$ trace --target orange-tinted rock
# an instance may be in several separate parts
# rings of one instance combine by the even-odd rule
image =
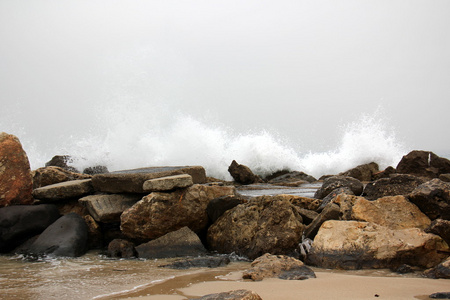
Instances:
[[[33,203],[32,192],[32,180],[28,158],[18,138],[12,135],[2,132],[0,135],[0,207],[12,205],[29,204]]]

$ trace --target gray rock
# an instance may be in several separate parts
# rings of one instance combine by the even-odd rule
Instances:
[[[252,291],[246,290],[237,290],[233,291],[225,292],[213,294],[209,294],[199,298],[193,298],[189,300],[191,300],[195,299],[200,300],[262,300],[262,298],[256,293]]]
[[[366,199],[371,200],[375,200],[386,196],[407,195],[413,191],[416,187],[425,182],[423,178],[417,177],[412,175],[404,174],[394,174],[387,178],[383,178],[369,183],[365,186],[363,195]]]
[[[332,176],[325,179],[321,187],[315,192],[314,198],[321,199],[325,198],[326,196],[334,190],[342,187],[346,187],[350,189],[355,195],[361,195],[363,191],[363,184],[358,180],[352,177],[346,176]]]
[[[146,192],[170,191],[179,188],[183,188],[188,187],[193,185],[193,181],[191,176],[187,174],[183,174],[179,175],[176,175],[163,177],[154,179],[146,180],[143,184],[143,190]]]
[[[77,180],[67,181],[38,188],[33,191],[33,196],[43,202],[51,202],[70,199],[83,197],[93,192],[92,184],[91,183],[91,179],[86,179],[82,180]]]
[[[429,298],[436,299],[450,299],[450,292],[439,292],[435,293],[434,293],[430,295],[429,294]]]
[[[86,206],[91,216],[98,222],[120,222],[120,216],[125,210],[130,208],[138,201],[143,197],[141,195],[125,194],[108,194],[104,195],[92,195],[84,197],[79,199],[79,202]]]
[[[217,256],[215,257],[204,257],[190,258],[179,260],[169,264],[164,265],[160,265],[159,267],[175,269],[179,269],[202,268],[215,268],[224,266],[230,263],[230,258],[221,256]]]
[[[442,278],[443,279],[450,279],[450,257],[435,267],[424,272],[424,275],[429,278],[438,279]]]
[[[436,178],[429,181],[420,185],[409,194],[409,200],[415,204],[432,220],[439,219],[450,220],[450,183],[444,182]]]
[[[269,180],[268,183],[277,185],[290,186],[297,186],[303,183],[307,182],[311,183],[316,181],[316,178],[305,173],[303,172],[293,171],[288,173],[287,173],[276,177]]]
[[[445,241],[450,245],[450,220],[437,219],[433,221],[432,222],[430,226],[430,227],[425,230],[426,232],[431,233],[438,235]]]

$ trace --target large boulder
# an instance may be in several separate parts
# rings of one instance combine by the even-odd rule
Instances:
[[[64,257],[77,257],[82,255],[87,251],[88,231],[87,226],[83,218],[73,212],[60,218],[48,227],[27,250],[27,254],[31,256],[41,256]]]
[[[0,208],[0,252],[4,253],[10,251],[28,239],[42,232],[50,225],[58,219],[60,215],[56,206],[48,204],[42,205],[29,205],[11,206]]]
[[[373,162],[370,162],[372,163],[360,165],[345,172],[340,173],[339,175],[344,176],[349,176],[357,179],[360,181],[371,181],[373,175],[379,172],[379,167],[377,163]]]
[[[432,152],[426,151],[415,150],[402,157],[396,168],[398,173],[411,174],[416,176],[425,177],[430,179],[439,177],[440,174],[450,173],[450,160],[438,156]]]
[[[141,241],[146,241],[157,238],[165,234],[187,226],[197,233],[205,229],[208,224],[208,217],[206,209],[210,200],[222,196],[231,195],[235,195],[235,188],[231,186],[209,186],[196,184],[186,189],[176,190],[170,193],[154,192],[144,197],[130,208],[122,213],[121,218],[121,229],[124,234],[131,239]]]
[[[410,201],[417,205],[431,220],[439,219],[450,220],[450,183],[444,182],[436,178],[429,181],[420,185],[409,194]]]
[[[315,217],[312,221],[305,229],[304,234],[303,234],[305,238],[313,239],[324,222],[330,220],[338,220],[340,216],[340,210],[339,206],[333,203],[329,203],[321,212],[320,214]]]
[[[307,257],[306,263],[324,268],[341,269],[384,268],[394,269],[404,264],[425,268],[434,267],[448,256],[449,247],[439,236],[427,233],[417,228],[411,228],[394,230],[372,223],[356,221],[328,221],[323,224],[315,238],[311,249]]]
[[[341,216],[343,220],[353,220],[370,222],[393,229],[416,228],[425,229],[430,226],[431,220],[415,205],[410,202],[403,196],[389,196],[378,199],[374,201],[370,201],[362,197],[346,195],[340,195],[337,201],[340,205],[341,211]]]
[[[136,250],[139,258],[145,258],[149,259],[164,258],[205,255],[207,252],[197,235],[187,227],[184,227],[176,231],[168,233],[156,239],[140,245],[136,247]]]
[[[242,198],[237,196],[237,195],[230,196],[226,195],[228,196],[224,196],[213,199],[208,203],[207,209],[207,213],[211,224],[213,223],[228,210],[232,209],[236,206],[245,202]]]
[[[19,140],[16,136],[1,132],[0,135],[0,207],[12,205],[29,204],[33,204],[32,191],[32,181],[30,167],[28,158]]]
[[[82,174],[69,171],[60,167],[52,166],[48,166],[50,167],[45,167],[39,168],[33,171],[32,170],[33,184],[33,189],[35,189],[46,186],[62,182],[74,180],[87,179],[91,178],[91,175]]]
[[[311,278],[316,278],[315,273],[301,261],[292,257],[281,255],[274,255],[266,253],[262,256],[254,260],[251,264],[251,268],[243,272],[243,279],[250,279],[254,281],[260,281],[266,278],[272,278],[277,277],[282,279],[295,280],[301,280]]]
[[[325,179],[321,187],[315,192],[314,198],[321,199],[325,198],[326,196],[334,190],[342,187],[346,187],[350,189],[355,195],[361,195],[363,191],[363,184],[358,180],[352,177],[346,176],[332,176]]]
[[[386,196],[407,195],[413,191],[416,187],[425,182],[422,178],[411,175],[405,174],[394,174],[387,178],[383,178],[369,183],[365,186],[363,195],[366,199],[373,200]]]
[[[59,183],[46,186],[33,190],[33,196],[43,202],[52,202],[71,199],[78,198],[85,196],[93,192],[92,184],[91,183],[91,179],[85,179],[81,180],[77,180],[67,181]]]
[[[223,253],[235,253],[253,259],[260,256],[265,253],[280,254],[290,254],[296,249],[301,239],[304,227],[301,217],[294,206],[286,199],[282,197],[272,196],[262,196],[243,204],[241,204],[226,212],[208,229],[207,238],[208,243],[211,249]]]
[[[236,182],[242,184],[246,185],[247,184],[251,184],[259,182],[261,182],[261,179],[251,171],[251,169],[245,165],[239,164],[234,160],[233,160],[228,169],[228,170],[230,174]]]
[[[79,199],[79,202],[83,204],[88,210],[91,216],[98,222],[120,222],[120,215],[126,210],[130,208],[138,201],[142,198],[142,196],[133,194],[106,194],[102,195],[90,195]]]

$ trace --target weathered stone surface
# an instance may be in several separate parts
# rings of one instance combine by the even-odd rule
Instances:
[[[97,166],[88,167],[83,170],[83,174],[86,174],[91,175],[100,174],[109,173],[108,167],[100,165],[95,165]]]
[[[439,177],[440,174],[450,173],[450,160],[438,156],[432,152],[428,151],[423,151],[415,150],[402,157],[396,168],[398,173],[411,174],[416,176],[425,177],[430,178],[428,179]]]
[[[280,254],[288,254],[293,252],[300,242],[304,226],[301,217],[297,212],[296,208],[286,199],[276,196],[262,196],[243,204],[241,204],[228,211],[209,228],[207,236],[208,244],[212,250],[216,250],[220,253],[236,253],[253,259],[265,253]]]
[[[45,205],[29,205],[11,206],[0,208],[0,252],[5,253],[10,251],[28,239],[40,233],[60,217],[58,210],[54,205],[47,204]]]
[[[308,225],[311,224],[318,216],[320,214],[314,211],[298,207],[296,207],[297,211],[302,218],[303,222],[304,225]]]
[[[209,256],[208,257],[204,257],[188,258],[176,261],[172,263],[164,265],[160,265],[159,267],[169,268],[174,269],[179,269],[202,268],[215,268],[225,266],[230,263],[230,258],[222,256],[217,256],[213,257]]]
[[[425,268],[429,268],[435,266],[448,256],[444,253],[449,251],[449,247],[439,236],[427,233],[417,228],[394,230],[373,223],[354,221],[328,221],[323,224],[315,238],[310,252],[307,257],[306,263],[325,268],[353,269],[370,268],[394,268],[403,264]]]
[[[297,207],[306,209],[308,210],[317,211],[318,209],[321,205],[322,201],[318,199],[311,198],[293,195],[283,194],[276,196],[287,200],[292,204]]]
[[[179,229],[186,226],[195,232],[199,232],[205,229],[208,224],[208,216],[206,210],[208,203],[213,199],[222,196],[231,195],[235,195],[235,188],[231,186],[216,186],[194,185],[186,189],[177,190],[171,193],[159,193],[155,192],[150,194],[139,201],[121,215],[121,230],[129,238],[143,241],[157,238],[165,234]]]
[[[86,206],[91,216],[98,222],[120,222],[120,215],[126,210],[130,208],[138,201],[143,197],[141,195],[127,194],[106,194],[104,195],[90,195],[79,199],[79,202]]]
[[[0,135],[0,207],[12,205],[31,204],[33,203],[32,192],[32,181],[30,167],[28,158],[19,140],[16,136],[1,132]]]
[[[68,165],[68,163],[73,163],[73,160],[71,156],[67,155],[56,155],[49,161],[45,164],[45,168],[46,167],[52,166],[59,167],[68,171],[74,172],[76,173],[80,173],[77,169],[73,167]]]
[[[420,211],[418,207],[410,202],[403,196],[389,196],[378,199],[374,201],[369,201],[362,197],[344,195],[340,195],[339,200],[342,211],[342,220],[353,220],[370,222],[393,229],[415,228],[426,229],[431,224],[431,220],[426,215]],[[349,205],[350,207],[350,211],[343,212]]]
[[[391,166],[390,166],[385,169],[385,170],[378,172],[374,174],[373,173],[372,180],[375,180],[373,181],[383,178],[389,178],[391,175],[396,173],[396,169]]]
[[[87,249],[88,233],[88,228],[83,218],[73,212],[60,218],[44,230],[34,243],[28,249],[27,254],[33,256],[45,256],[77,257],[83,255]]]
[[[305,229],[304,234],[305,238],[308,238],[313,239],[324,222],[328,220],[338,220],[340,215],[340,210],[339,206],[333,203],[329,203],[322,211]]]
[[[450,279],[450,257],[446,259],[446,260],[435,267],[424,272],[425,276],[430,277],[428,278],[439,279],[439,278],[446,279]]]
[[[325,198],[329,193],[338,188],[344,187],[348,187],[355,195],[360,195],[363,191],[363,184],[358,180],[352,177],[346,176],[332,176],[325,179],[321,187],[315,192],[314,198],[321,199]]]
[[[317,181],[314,177],[307,174],[303,172],[296,171],[292,171],[292,172],[287,173],[276,177],[269,180],[268,183],[276,185],[287,186],[298,186],[305,183],[311,183]]]
[[[238,164],[234,159],[231,164],[228,169],[228,170],[230,174],[237,183],[244,184],[251,184],[259,182],[261,182],[261,179],[252,172],[250,168],[244,165],[240,164]]]
[[[449,245],[450,245],[450,220],[437,219],[433,221],[432,222],[430,226],[430,227],[425,230],[426,232],[431,233],[438,235]]]
[[[379,167],[377,163],[373,162],[370,162],[372,163],[360,165],[345,172],[339,174],[339,175],[352,177],[359,180],[360,181],[371,181],[373,175],[379,172]]]
[[[450,220],[450,183],[444,182],[436,178],[422,184],[412,191],[408,196],[411,202],[415,204],[432,220],[440,218],[446,220]]]
[[[207,252],[197,235],[187,227],[184,227],[176,231],[168,233],[152,241],[137,246],[136,249],[139,258],[147,258],[151,259],[160,258],[181,257],[188,256],[196,256],[205,255]]]
[[[137,252],[133,243],[129,241],[121,239],[114,239],[109,243],[107,252],[107,256],[117,258],[128,258],[137,257]]]
[[[450,182],[450,173],[446,173],[448,174],[441,174],[439,177],[439,179],[445,182]]]
[[[211,200],[208,204],[207,209],[207,213],[211,223],[212,224],[221,216],[228,210],[232,209],[236,206],[245,202],[241,197],[235,196],[223,196]]]
[[[84,215],[83,218],[88,228],[88,237],[87,248],[90,249],[101,249],[103,246],[103,236],[100,225],[93,219],[91,215]]]
[[[32,195],[37,199],[48,202],[77,198],[85,196],[93,192],[92,184],[91,183],[91,179],[86,179],[82,180],[75,180],[63,182],[42,187],[34,190]]]
[[[69,171],[59,167],[54,166],[45,167],[36,169],[37,170],[32,171],[33,183],[33,189],[35,189],[46,186],[62,182],[74,180],[88,179],[92,176],[85,174],[81,174]]]
[[[322,203],[318,209],[318,211],[322,211],[325,206],[329,204],[331,202],[335,202],[336,197],[341,194],[348,195],[354,195],[354,194],[350,188],[346,187],[340,187],[342,188],[338,188],[330,192],[326,197],[322,199]]]
[[[158,178],[148,180],[143,183],[143,189],[145,192],[164,191],[170,191],[179,188],[185,188],[193,185],[193,181],[191,176],[187,174],[177,175],[169,176]]]
[[[209,294],[199,298],[194,298],[189,300],[195,300],[193,299],[200,300],[262,300],[262,298],[256,293],[252,291],[241,289],[243,290],[238,290],[232,291],[213,294]]]
[[[274,255],[266,253],[254,260],[251,264],[251,268],[243,272],[243,279],[250,279],[254,281],[260,281],[266,278],[272,278],[277,277],[282,279],[295,280],[301,280],[316,277],[313,271],[309,268],[301,261],[292,257],[281,255]]]
[[[412,175],[404,174],[394,174],[388,178],[384,178],[368,183],[365,187],[363,195],[366,199],[370,200],[374,200],[382,197],[389,196],[403,195],[407,195],[413,191],[416,187],[425,182],[423,179]]]

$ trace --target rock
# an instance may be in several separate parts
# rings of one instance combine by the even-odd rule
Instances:
[[[329,193],[338,188],[345,187],[349,188],[355,195],[361,195],[363,191],[363,184],[358,180],[352,177],[346,176],[332,176],[326,179],[325,179],[321,187],[315,192],[314,198],[321,199],[325,198]]]
[[[199,298],[192,298],[191,300],[195,299],[198,300],[262,300],[262,298],[256,293],[252,291],[241,289],[243,290],[238,290],[232,291],[213,294],[209,294]]]
[[[439,177],[439,179],[445,182],[450,182],[450,173],[446,173],[448,174],[441,174]]]
[[[221,256],[217,256],[215,257],[203,257],[189,258],[181,260],[178,260],[172,263],[164,265],[160,265],[159,267],[175,269],[179,269],[202,268],[215,268],[225,266],[230,263],[230,258]]]
[[[128,258],[137,257],[137,252],[133,243],[129,241],[121,239],[115,239],[110,242],[108,246],[107,255],[108,257],[121,258]]]
[[[311,183],[317,181],[315,178],[303,172],[293,171],[288,173],[287,173],[273,178],[268,181],[268,183],[276,185],[287,186],[298,186],[305,183]]]
[[[28,239],[38,234],[39,234],[60,217],[58,210],[55,205],[46,204],[44,205],[29,205],[11,206],[0,208],[0,252],[5,253],[10,251]]]
[[[383,178],[389,178],[391,175],[396,173],[396,169],[391,166],[390,166],[385,169],[385,170],[378,172],[374,174],[373,173],[372,180],[375,180],[373,181]]]
[[[446,220],[450,220],[450,183],[444,182],[436,178],[429,181],[420,185],[409,194],[409,198],[411,202],[415,204],[432,220],[440,218]]]
[[[398,173],[409,174],[417,176],[429,178],[430,179],[439,177],[440,174],[450,173],[450,160],[438,156],[432,152],[428,151],[423,151],[415,150],[402,157],[396,168]]]
[[[88,237],[87,248],[90,249],[99,249],[103,248],[103,236],[100,225],[93,219],[91,215],[84,215],[83,218],[88,228]]]
[[[395,174],[388,178],[384,178],[368,183],[365,187],[363,195],[366,199],[370,200],[374,200],[382,197],[389,196],[403,195],[407,195],[413,191],[416,187],[425,182],[423,179],[412,175],[404,174]]]
[[[292,257],[281,255],[274,255],[266,253],[253,261],[250,269],[243,272],[243,279],[250,279],[254,281],[260,281],[266,278],[272,278],[277,277],[282,279],[295,280],[301,280],[316,277],[314,272],[301,261]]]
[[[339,202],[341,205],[343,220],[353,220],[370,222],[393,229],[415,228],[426,229],[431,223],[430,219],[425,214],[420,211],[418,207],[410,202],[403,196],[389,196],[381,198],[374,201],[369,201],[362,197],[343,195],[339,195]],[[349,203],[350,211],[344,213],[344,209],[348,207],[343,202]]]
[[[450,220],[437,219],[433,221],[432,222],[430,226],[430,227],[425,230],[428,233],[432,233],[438,235],[449,245],[450,245]]]
[[[354,221],[336,221],[332,220],[324,223],[315,238],[306,260],[308,264],[324,268],[340,269],[383,268],[394,268],[404,264],[425,268],[429,268],[438,264],[448,255],[444,253],[450,250],[448,245],[437,235],[427,233],[417,228],[411,228],[394,230],[373,223]]]
[[[187,227],[184,227],[176,231],[168,233],[163,236],[149,242],[137,246],[136,249],[139,258],[146,258],[150,259],[192,256],[198,256],[205,255],[207,251],[204,247],[199,238],[194,232]]]
[[[241,198],[237,196],[233,195],[234,196],[224,196],[213,199],[209,202],[207,207],[206,210],[211,224],[212,224],[221,216],[228,210],[229,210],[240,204],[244,203],[245,201]]]
[[[33,203],[32,192],[32,180],[28,158],[19,140],[16,136],[1,132],[0,135],[0,207],[12,205],[24,205]]]
[[[318,216],[320,214],[314,211],[298,207],[297,206],[297,211],[300,216],[302,217],[303,223],[304,225],[308,225],[311,224]]]
[[[128,238],[141,241],[146,241],[157,238],[165,234],[187,226],[196,233],[206,229],[208,222],[208,217],[206,209],[210,200],[222,196],[231,195],[235,195],[235,188],[231,186],[206,186],[197,184],[186,189],[176,190],[170,193],[159,193],[155,192],[144,197],[121,215],[121,230]]]
[[[200,166],[187,166],[185,167],[153,167],[120,171],[113,172],[106,174],[97,174],[93,176],[92,183],[96,191],[108,193],[146,193],[143,189],[143,183],[148,180],[158,178],[176,175],[187,174],[192,177],[193,183],[197,184],[206,183],[206,176],[204,168]]]
[[[309,210],[316,211],[321,205],[322,201],[318,199],[311,198],[293,195],[281,194],[282,195],[277,195],[278,198],[282,198],[287,200],[292,204],[297,207]]]
[[[98,165],[97,166],[89,167],[88,167],[83,170],[83,174],[93,175],[98,174],[110,173],[107,167],[106,166]]]
[[[70,199],[83,197],[93,192],[92,184],[91,183],[91,179],[86,179],[82,180],[75,180],[63,182],[42,187],[34,190],[32,195],[36,198],[44,202],[51,202]]]
[[[340,187],[342,188],[338,188],[332,191],[322,200],[322,204],[319,206],[318,211],[322,211],[328,203],[333,202],[334,202],[337,196],[341,194],[348,195],[354,195],[354,194],[350,188],[346,187]]]
[[[83,204],[88,210],[91,216],[98,222],[120,222],[120,217],[123,212],[124,211],[130,208],[138,201],[143,197],[141,195],[129,194],[106,194],[104,195],[90,195],[79,199],[79,202]]]
[[[45,164],[45,167],[53,166],[61,168],[71,172],[80,173],[77,169],[73,167],[68,165],[68,163],[73,163],[73,159],[68,155],[56,155],[49,161]]]
[[[338,174],[341,176],[347,176],[352,177],[359,180],[360,181],[371,181],[373,175],[379,172],[379,167],[377,163],[373,162],[370,162],[372,163],[360,165],[356,167],[345,172]]]
[[[182,174],[180,175],[176,175],[158,178],[148,180],[143,183],[143,189],[145,192],[164,191],[170,191],[179,188],[185,188],[193,185],[193,181],[191,176],[187,174]]]
[[[50,167],[45,167],[37,169],[32,171],[33,185],[33,189],[35,189],[46,186],[62,182],[75,180],[88,179],[92,177],[89,175],[72,172],[59,167],[49,166]]]
[[[304,226],[301,218],[297,212],[296,208],[285,198],[277,196],[262,196],[243,204],[241,204],[228,211],[220,218],[208,229],[207,238],[208,244],[212,250],[216,250],[220,253],[234,253],[253,259],[265,253],[280,254],[288,254],[293,252],[300,242]]]
[[[450,292],[437,292],[439,293],[434,293],[430,295],[429,294],[429,298],[438,299],[450,299]]]
[[[65,215],[73,212],[83,217],[89,214],[89,213],[86,207],[79,203],[77,198],[73,198],[73,199],[66,200],[59,202],[52,202],[58,209],[61,215]]]
[[[435,267],[424,272],[424,275],[429,278],[438,279],[442,278],[443,279],[450,279],[450,257],[447,258],[447,259]]]
[[[305,238],[313,239],[324,222],[328,220],[338,220],[340,215],[340,210],[339,206],[333,203],[329,203],[315,219],[306,227],[304,232],[303,234]]]
[[[73,212],[60,218],[44,230],[37,240],[30,246],[27,252],[31,257],[38,256],[67,257],[77,257],[82,255],[85,253],[88,239],[88,228],[83,218]]]
[[[230,174],[237,183],[244,184],[244,185],[249,184],[257,183],[263,181],[251,171],[250,168],[244,165],[238,164],[234,159],[231,164],[228,169],[228,170]]]

